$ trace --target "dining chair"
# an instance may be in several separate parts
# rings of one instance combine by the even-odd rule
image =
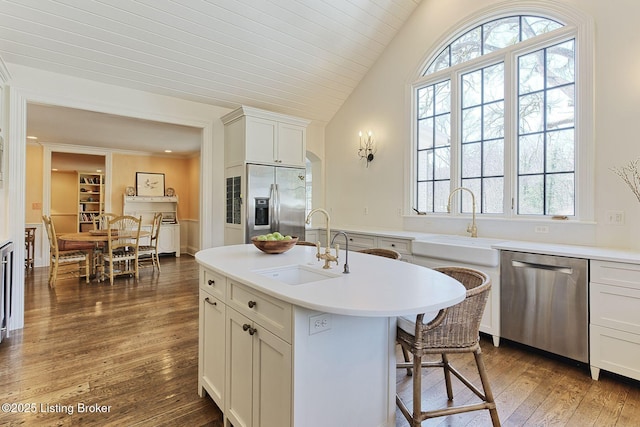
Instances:
[[[42,218],[49,241],[50,247],[50,261],[49,284],[50,288],[55,288],[55,284],[59,274],[63,274],[75,277],[81,277],[84,269],[84,275],[86,279],[86,283],[89,283],[89,264],[90,256],[85,252],[77,250],[63,251],[59,249],[57,237],[52,219],[48,215],[43,215]]]
[[[366,249],[359,250],[356,252],[369,254],[389,258],[399,260],[401,259],[401,254],[395,250],[380,248],[370,248]]]
[[[33,268],[34,264],[35,235],[36,227],[25,227],[25,268],[28,270]]]
[[[107,250],[103,256],[104,265],[109,274],[110,284],[113,285],[115,276],[122,275],[127,275],[134,276],[136,280],[139,278],[138,269],[138,251],[141,223],[141,217],[137,218],[132,216],[125,215],[116,217],[108,221],[107,226]]]
[[[455,267],[442,267],[434,269],[459,281],[466,289],[465,299],[456,305],[441,310],[432,319],[424,313],[418,315],[414,318],[398,317],[397,342],[414,356],[412,362],[397,363],[397,368],[411,368],[413,372],[413,411],[410,411],[403,401],[396,394],[396,404],[412,427],[419,427],[423,421],[427,419],[478,410],[489,410],[493,426],[499,426],[500,422],[482,356],[479,340],[479,331],[480,323],[486,304],[491,286],[490,277],[485,273],[471,268]],[[422,410],[422,368],[434,368],[443,368],[448,401],[453,402],[453,392],[451,380],[451,373],[480,398],[481,402],[454,406],[449,403],[447,407],[425,411]],[[473,353],[482,386],[482,391],[452,366],[447,355],[455,353]],[[440,361],[423,361],[422,358],[428,355],[440,355]]]
[[[93,230],[106,230],[109,221],[118,216],[117,214],[104,212],[98,215],[93,216],[92,220],[93,224]]]
[[[163,217],[162,213],[159,212],[154,215],[151,232],[148,245],[139,245],[138,252],[139,266],[143,265],[147,259],[150,259],[153,268],[157,267],[159,273],[161,271],[159,262],[158,249],[159,233]]]

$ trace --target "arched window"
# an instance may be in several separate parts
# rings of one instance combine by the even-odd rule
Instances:
[[[524,215],[577,217],[576,201],[578,195],[576,145],[580,117],[576,102],[579,84],[586,85],[577,74],[578,38],[580,33],[577,27],[549,17],[532,15],[504,16],[489,20],[461,33],[432,55],[414,89],[415,135],[414,204],[419,211],[433,213],[446,212],[450,193],[458,186],[469,188],[476,196],[476,208],[479,213],[500,216]],[[456,212],[472,212],[471,196],[463,190],[455,200]]]

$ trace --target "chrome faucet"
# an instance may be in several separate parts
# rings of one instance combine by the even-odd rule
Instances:
[[[306,218],[306,224],[310,224],[310,220],[312,215],[317,212],[321,212],[325,215],[327,223],[326,229],[327,237],[327,244],[324,253],[321,253],[320,246],[320,242],[316,243],[317,251],[316,257],[318,260],[323,259],[325,262],[323,268],[326,269],[332,268],[330,266],[330,262],[336,262],[337,265],[338,257],[337,249],[335,256],[332,255],[330,250],[331,248],[330,237],[331,239],[330,230],[330,218],[329,213],[325,210],[321,208],[317,208],[310,211]]]
[[[466,191],[470,193],[472,200],[472,222],[467,228],[467,232],[471,233],[471,237],[477,237],[476,212],[475,194],[469,189],[465,187],[458,187],[452,190],[448,198],[447,211],[449,213],[451,213],[451,204],[452,196],[458,191]]]
[[[350,271],[349,272],[348,257],[349,247],[348,243],[349,239],[347,233],[343,231],[338,231],[336,233],[331,241],[332,245],[338,235],[343,235],[345,239],[346,246],[345,253],[345,261],[343,273],[347,275]],[[335,245],[336,254],[338,257],[339,253],[339,245]]]

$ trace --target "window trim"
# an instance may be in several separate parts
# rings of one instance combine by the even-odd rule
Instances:
[[[595,188],[594,169],[594,46],[593,19],[579,10],[542,1],[522,2],[518,5],[500,5],[486,9],[452,27],[458,30],[445,33],[421,63],[414,75],[414,80],[408,87],[411,105],[409,109],[411,139],[407,155],[409,185],[404,188],[407,211],[415,213],[417,182],[417,90],[421,87],[448,79],[452,80],[451,112],[458,111],[460,102],[458,82],[461,74],[498,62],[505,58],[505,75],[509,76],[505,94],[505,120],[514,123],[515,82],[517,70],[513,65],[518,55],[536,48],[575,38],[576,71],[575,146],[576,165],[575,172],[576,191],[575,196],[575,215],[570,218],[583,222],[592,222],[595,216],[594,195]],[[489,21],[515,15],[536,15],[564,23],[563,27],[542,35],[427,75],[422,75],[431,62],[456,38],[477,26]],[[504,212],[500,214],[479,214],[480,217],[490,217],[508,219],[549,219],[550,215],[531,215],[517,214],[515,203],[517,184],[517,172],[514,167],[517,153],[513,144],[517,131],[516,123],[505,128],[505,150],[505,189]],[[459,185],[460,173],[459,114],[452,118],[452,138],[458,142],[451,147],[451,183],[452,189]],[[465,213],[453,212],[450,216],[470,216]],[[427,213],[429,217],[444,215],[440,213]]]

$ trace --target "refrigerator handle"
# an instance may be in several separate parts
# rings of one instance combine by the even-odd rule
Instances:
[[[280,196],[278,184],[276,184],[278,183],[274,184],[275,188],[276,205],[275,210],[275,231],[280,231]]]
[[[275,199],[276,195],[275,188],[275,184],[271,184],[269,192],[269,225],[270,229],[269,232],[273,232],[275,229],[276,222],[275,215],[276,217],[275,210],[276,203]]]

